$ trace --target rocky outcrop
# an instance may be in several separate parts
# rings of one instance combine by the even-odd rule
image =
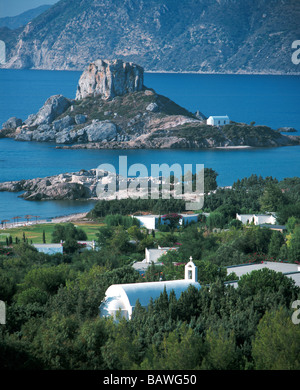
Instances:
[[[297,132],[297,130],[295,128],[291,127],[281,127],[276,130],[279,132],[287,132],[291,133],[293,132]]]
[[[98,60],[89,66],[88,70],[82,73],[79,83],[76,100],[71,100],[59,95],[51,96],[36,114],[30,115],[24,124],[18,118],[11,118],[5,123],[6,129],[0,130],[0,137],[13,137],[18,141],[54,142],[60,147],[71,148],[126,149],[145,148],[149,149],[170,148],[191,148],[195,149],[225,147],[245,146],[260,147],[274,147],[300,144],[300,137],[283,135],[266,126],[249,126],[245,124],[231,123],[223,127],[211,126],[207,125],[205,121],[206,117],[199,111],[193,114],[164,96],[156,94],[154,90],[147,88],[143,85],[143,69],[136,65],[118,60],[112,61],[106,61]]]
[[[186,191],[182,195],[182,190],[170,187],[169,176],[159,178],[150,176],[142,177],[124,177],[118,174],[100,169],[92,169],[90,170],[83,170],[73,173],[64,173],[49,177],[0,183],[0,191],[6,191],[15,192],[26,191],[20,196],[26,200],[42,201],[43,200],[96,200],[102,199],[109,200],[117,198],[120,199],[141,197],[148,197],[150,187],[152,194],[156,193],[159,198],[159,184],[163,184],[164,190],[164,194],[171,194],[176,197],[188,200],[197,199],[197,193]],[[113,191],[107,189],[114,188]]]
[[[16,192],[25,191],[20,197],[21,197],[27,200],[58,200],[67,199],[71,200],[84,199],[89,199],[96,196],[96,184],[97,186],[96,170],[85,171],[84,169],[76,173],[68,173],[42,178],[38,178],[27,180],[15,181],[0,183],[0,191]]]
[[[16,192],[25,191],[20,197],[29,200],[63,200],[104,199],[110,199],[111,195],[105,191],[105,186],[112,182],[122,184],[123,191],[120,188],[119,197],[127,197],[136,192],[136,187],[131,183],[136,179],[132,178],[125,178],[110,172],[106,172],[102,170],[94,169],[89,170],[83,170],[73,173],[65,173],[49,177],[0,183],[0,191]],[[148,185],[152,182],[157,182],[157,178],[147,177]],[[148,186],[146,185],[145,191],[148,193]]]
[[[143,68],[137,65],[119,60],[103,61],[105,60],[97,60],[89,65],[86,71],[84,71],[80,78],[77,89],[76,100],[84,99],[89,96],[95,96],[100,95],[104,99],[114,98],[116,96],[121,96],[130,92],[134,92],[142,90],[143,86]]]
[[[37,114],[33,114],[29,116],[27,120],[25,120],[25,124],[30,127],[38,126],[42,124],[50,124],[59,116],[66,111],[66,110],[71,104],[70,100],[61,95],[56,95],[49,97],[43,106],[38,112]]]
[[[22,119],[14,117],[10,117],[6,122],[2,124],[2,129],[15,129],[20,126],[22,125]]]

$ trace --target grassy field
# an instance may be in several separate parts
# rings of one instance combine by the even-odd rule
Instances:
[[[11,235],[14,243],[17,236],[21,241],[23,238],[23,234],[25,234],[25,238],[27,238],[30,243],[43,243],[43,231],[45,231],[46,243],[51,243],[51,237],[55,224],[51,223],[47,224],[39,224],[14,228],[6,229],[0,231],[0,243],[5,244],[6,240],[6,236]],[[100,226],[103,226],[103,223],[85,223],[77,222],[73,224],[85,231],[87,235],[87,239],[90,241],[96,239],[96,234]]]

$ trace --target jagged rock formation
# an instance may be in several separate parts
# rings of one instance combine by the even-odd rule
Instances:
[[[27,126],[31,127],[38,126],[42,124],[49,124],[53,122],[58,116],[65,112],[70,105],[70,100],[61,95],[54,95],[47,99],[43,107],[39,110],[37,114],[31,114],[25,122]]]
[[[89,65],[86,71],[83,72],[80,78],[77,89],[76,100],[84,99],[89,96],[96,96],[100,94],[103,99],[108,99],[123,95],[132,92],[141,91],[143,88],[143,68],[137,65],[119,60],[106,61],[102,60],[97,60]]]
[[[76,100],[67,99],[61,95],[55,95],[49,98],[37,113],[29,116],[25,122],[16,118],[11,118],[3,124],[3,128],[0,132],[0,137],[12,137],[19,141],[55,142],[59,147],[70,148],[112,148],[116,149],[153,148],[191,148],[195,149],[238,146],[271,147],[291,145],[299,145],[300,137],[283,135],[265,126],[254,126],[232,123],[223,127],[209,126],[205,122],[206,117],[198,111],[194,114],[181,107],[169,99],[156,93],[143,85],[143,69],[137,65],[125,63],[121,61],[106,61],[98,60],[91,64],[81,77],[79,82]]]
[[[18,127],[22,125],[22,119],[14,117],[10,117],[6,122],[2,124],[2,128],[7,129],[12,129],[12,130],[17,128]]]
[[[105,191],[105,187],[111,183],[117,183],[119,198],[127,198],[131,196],[136,196],[136,193],[143,191],[148,194],[148,187],[150,188],[153,182],[156,189],[159,182],[159,178],[148,177],[144,178],[144,188],[138,185],[140,183],[139,178],[129,178],[123,177],[118,174],[97,169],[81,170],[79,172],[65,173],[48,177],[0,183],[0,191],[15,192],[26,191],[19,196],[27,200],[58,200],[101,199],[110,199],[117,195]],[[188,199],[193,199],[194,194],[181,194]],[[164,178],[164,183],[167,183],[167,178]]]
[[[0,183],[0,191],[16,192],[25,191],[20,197],[21,197],[27,200],[47,200],[51,199],[55,200],[70,199],[68,200],[85,199],[96,197],[96,188],[97,184],[96,175],[96,170],[87,171],[83,170],[76,173],[68,173],[42,178],[38,178],[27,180],[23,180]]]

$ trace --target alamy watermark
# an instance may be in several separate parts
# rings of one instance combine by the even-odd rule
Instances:
[[[4,41],[0,40],[0,64],[5,64],[6,62],[6,45]]]
[[[294,40],[292,44],[292,49],[297,49],[293,52],[292,56],[291,61],[292,59],[293,64],[298,65],[300,62],[300,40]]]
[[[0,323],[1,325],[5,325],[6,323],[6,309],[5,302],[1,301],[0,301]]]
[[[293,309],[297,309],[292,315],[292,322],[296,325],[300,324],[300,300],[297,300],[292,303],[292,307]]]
[[[167,164],[151,164],[150,173],[144,164],[138,163],[132,165],[128,167],[127,160],[127,156],[119,156],[119,167],[118,174],[113,164],[100,164],[96,170],[97,182],[96,193],[98,198],[107,200],[128,198],[137,199],[169,199],[172,197],[176,199],[182,199],[186,201],[186,210],[199,210],[203,207],[204,201],[204,164],[197,164],[193,167],[193,164],[184,164],[183,170],[181,164],[175,163],[170,166]]]

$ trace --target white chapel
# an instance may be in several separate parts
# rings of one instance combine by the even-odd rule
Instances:
[[[105,297],[99,307],[100,313],[100,317],[107,317],[112,316],[115,320],[118,313],[123,317],[130,320],[137,300],[139,300],[142,307],[147,307],[150,302],[151,298],[154,300],[158,298],[165,288],[168,294],[173,290],[177,299],[178,299],[183,291],[187,290],[190,285],[200,289],[201,287],[197,280],[198,280],[197,273],[197,268],[190,257],[190,261],[185,266],[185,278],[181,280],[150,282],[111,285],[106,291]]]

